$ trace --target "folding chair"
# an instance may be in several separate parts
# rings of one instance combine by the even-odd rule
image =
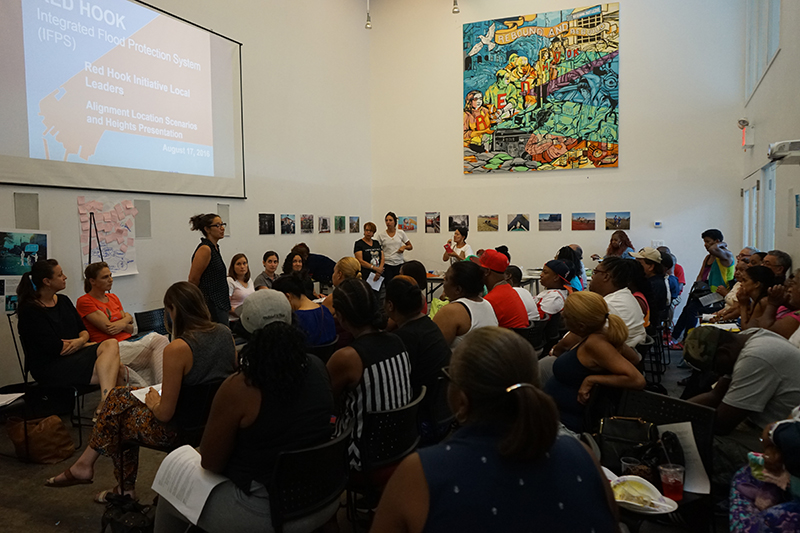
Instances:
[[[307,353],[311,354],[319,358],[323,363],[327,363],[330,358],[336,350],[336,346],[339,340],[338,334],[330,343],[315,346],[311,346],[307,348]]]

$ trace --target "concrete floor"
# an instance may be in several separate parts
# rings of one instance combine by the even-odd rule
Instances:
[[[54,465],[25,464],[14,458],[13,446],[7,436],[1,435],[0,440],[0,522],[0,532],[37,533],[42,532],[81,533],[99,530],[104,506],[93,502],[94,495],[101,490],[112,488],[115,484],[111,460],[101,456],[96,465],[94,484],[63,488],[46,488],[43,483],[47,478],[57,475],[74,462],[80,454],[78,450],[70,459]],[[151,503],[155,495],[150,487],[164,454],[153,450],[141,449],[139,474],[137,488],[139,502]],[[678,352],[672,352],[673,360],[662,380],[672,396],[679,396],[681,389],[676,382],[688,375],[689,371],[674,368],[681,357]],[[665,533],[683,531],[679,528],[647,523],[640,530],[645,533]],[[342,508],[339,513],[338,520],[342,533],[349,533],[351,529]],[[87,396],[85,414],[91,415],[91,407],[97,403],[97,396]],[[717,524],[717,531],[728,531],[727,521],[721,518]],[[77,429],[72,428],[66,416],[64,420],[77,444]],[[84,447],[90,433],[89,428],[83,428]]]

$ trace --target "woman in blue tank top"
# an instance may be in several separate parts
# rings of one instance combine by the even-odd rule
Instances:
[[[494,531],[508,533],[536,531],[591,532],[597,533],[617,531],[617,511],[608,484],[596,463],[580,442],[569,436],[557,436],[558,414],[553,401],[539,389],[538,367],[532,347],[519,335],[503,328],[485,327],[469,333],[453,354],[448,372],[450,380],[449,403],[462,427],[449,440],[411,455],[402,462],[389,482],[379,505],[372,530],[384,533],[401,532],[475,532]]]

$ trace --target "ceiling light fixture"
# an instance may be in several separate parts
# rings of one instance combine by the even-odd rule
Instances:
[[[370,12],[369,0],[367,0],[367,16],[366,20],[365,29],[370,30],[372,29],[372,25],[371,21]]]
[[[460,8],[459,8],[457,0],[453,0],[453,4],[452,13],[455,14],[459,14],[460,12]]]

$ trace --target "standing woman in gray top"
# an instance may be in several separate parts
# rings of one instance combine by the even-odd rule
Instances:
[[[202,232],[203,236],[193,255],[188,281],[200,288],[213,321],[228,326],[229,320],[230,303],[227,280],[227,269],[219,250],[218,241],[224,238],[226,224],[219,215],[213,213],[196,215],[190,218],[190,225],[192,230]]]
[[[226,327],[212,322],[202,292],[189,282],[177,282],[168,289],[164,297],[164,306],[172,322],[172,341],[163,351],[163,381],[161,394],[151,387],[146,395],[144,404],[132,395],[130,387],[118,387],[111,390],[104,403],[87,447],[76,463],[59,475],[44,482],[47,487],[63,487],[91,483],[94,475],[94,465],[100,455],[112,457],[117,485],[111,489],[100,492],[95,497],[96,502],[105,504],[108,493],[123,493],[135,498],[135,485],[138,468],[138,447],[126,447],[120,455],[121,443],[132,440],[148,445],[162,447],[170,445],[177,437],[171,422],[176,415],[180,395],[184,386],[198,385],[223,380],[234,371],[236,354],[232,335]]]

